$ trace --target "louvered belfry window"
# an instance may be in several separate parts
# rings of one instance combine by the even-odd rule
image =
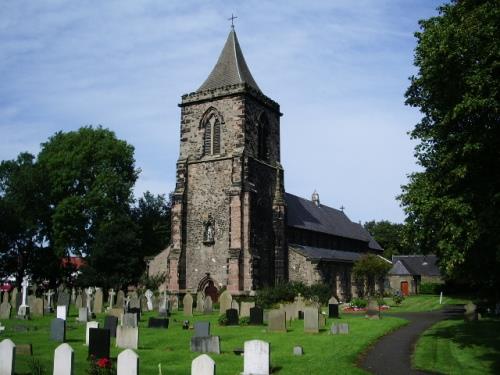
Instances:
[[[220,121],[216,116],[212,114],[206,122],[205,126],[204,149],[204,155],[215,155],[220,154],[221,148],[220,144],[221,142],[220,137],[221,139],[220,128]]]

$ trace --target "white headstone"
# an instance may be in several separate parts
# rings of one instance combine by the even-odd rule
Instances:
[[[130,349],[126,349],[119,354],[117,358],[117,375],[139,375],[139,357],[134,351]]]
[[[87,307],[89,314],[92,314],[92,296],[94,291],[92,287],[88,287],[90,288],[85,289],[86,297],[87,295],[86,301]]]
[[[149,311],[152,311],[153,309],[153,300],[152,302],[153,293],[152,291],[148,289],[145,293],[145,296],[147,300],[147,307]]]
[[[56,348],[54,352],[54,356],[53,373],[55,375],[74,375],[74,351],[70,345],[66,343],[63,343]]]
[[[56,317],[60,319],[66,320],[67,318],[67,306],[65,305],[58,305],[57,308]]]
[[[440,295],[439,304],[442,304],[443,297],[443,293],[441,290]]]
[[[86,341],[85,345],[89,346],[89,329],[92,328],[99,328],[99,323],[96,321],[89,321],[91,322],[87,322],[86,327]]]
[[[13,375],[15,367],[15,344],[9,339],[5,339],[0,342],[0,375]]]
[[[47,298],[47,303],[48,309],[51,309],[52,305],[51,300],[51,298],[54,294],[55,293],[51,290],[49,290],[45,293],[44,294]]]
[[[120,348],[127,349],[133,349],[137,350],[138,346],[139,335],[138,332],[138,328],[136,327],[117,326],[116,337],[116,346]]]
[[[27,289],[29,285],[29,275],[28,277],[27,275],[23,277],[22,288],[22,305],[20,306],[28,306],[27,303]]]
[[[258,340],[251,340],[244,343],[244,369],[243,374],[247,375],[269,375],[270,363],[270,344],[264,341]]]
[[[191,375],[215,375],[215,361],[210,358],[207,354],[203,354],[193,359],[191,367]]]
[[[110,289],[109,294],[109,309],[112,309],[114,305],[114,296],[116,295],[116,291],[115,293],[114,289]]]

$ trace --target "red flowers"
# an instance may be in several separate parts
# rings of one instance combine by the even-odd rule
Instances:
[[[112,362],[107,358],[100,358],[96,363],[99,368],[111,368],[112,366]]]

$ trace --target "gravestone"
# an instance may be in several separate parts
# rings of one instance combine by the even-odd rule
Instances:
[[[140,308],[129,308],[128,311],[129,314],[135,314],[137,317],[137,322],[139,322],[141,317],[141,312]]]
[[[10,319],[11,315],[11,307],[10,303],[6,302],[3,302],[0,306],[0,319]]]
[[[134,351],[130,349],[126,349],[119,354],[117,358],[117,375],[139,375],[139,357]]]
[[[216,366],[215,361],[211,359],[207,354],[202,354],[197,357],[192,361],[191,368],[191,375],[215,375],[216,371]]]
[[[321,330],[325,328],[326,324],[326,315],[325,315],[322,313],[320,313],[319,316],[319,329]]]
[[[36,296],[34,295],[28,295],[27,299],[29,308],[30,308],[30,314],[34,315],[33,314],[33,310],[35,302]]]
[[[169,324],[169,319],[162,318],[158,318],[150,317],[148,321],[148,328],[162,328],[167,329]]]
[[[108,314],[109,315],[117,317],[118,319],[122,319],[123,313],[124,315],[123,308],[114,308],[112,309],[111,309],[107,312]]]
[[[23,277],[22,288],[22,302],[18,309],[18,318],[25,319],[29,319],[30,313],[29,305],[27,303],[27,297],[29,282],[29,278],[27,275]]]
[[[298,356],[302,356],[304,353],[303,348],[300,346],[295,346],[293,349],[293,355]]]
[[[209,336],[199,337],[195,336],[191,338],[191,343],[190,348],[191,352],[209,353],[213,353],[220,354],[220,340],[219,336]]]
[[[179,300],[177,295],[171,295],[169,299],[170,304],[172,312],[173,311],[177,311],[179,306]]]
[[[133,349],[137,350],[138,346],[139,336],[139,328],[135,327],[118,326],[116,333],[116,346],[120,348],[127,349]]]
[[[66,305],[58,305],[57,308],[56,317],[60,319],[66,320],[67,318],[67,310],[68,310]]]
[[[147,298],[143,295],[139,298],[140,302],[140,306],[141,312],[145,312],[149,311],[147,304]]]
[[[334,304],[338,305],[339,303],[337,299],[333,296],[329,299],[328,304],[331,305],[329,304]]]
[[[220,309],[220,314],[225,314],[226,310],[230,309],[231,307],[232,300],[232,296],[230,292],[226,290],[223,292],[222,292],[219,298]]]
[[[58,342],[64,342],[65,340],[66,326],[66,321],[63,319],[56,318],[51,321],[51,327],[50,338],[55,341]]]
[[[17,344],[16,347],[16,355],[28,356],[32,356],[33,354],[32,344]]]
[[[93,296],[95,291],[94,290],[92,287],[87,287],[89,288],[85,289],[86,301],[86,306],[88,310],[90,315],[92,316],[93,314],[92,307],[93,309]]]
[[[114,296],[116,295],[116,291],[115,293],[114,289],[110,289],[108,292],[108,303],[109,305],[107,309],[109,310],[113,308],[114,306]]]
[[[4,375],[14,375],[15,363],[16,347],[14,343],[9,339],[5,339],[0,342],[0,374]]]
[[[294,302],[293,304],[285,304],[283,307],[284,312],[285,310],[287,321],[290,321],[298,318],[298,311],[296,306]]]
[[[93,356],[97,360],[103,358],[109,358],[110,352],[110,333],[108,329],[96,328],[89,328],[89,342],[88,357]]]
[[[98,314],[102,313],[103,309],[103,292],[101,288],[97,288],[94,295],[94,301],[93,312],[94,314]]]
[[[190,293],[187,293],[183,298],[183,305],[184,315],[187,316],[192,316],[193,300],[193,299]]]
[[[379,308],[376,300],[374,299],[370,299],[368,302],[366,313],[366,317],[369,319],[379,319]]]
[[[294,302],[295,306],[296,306],[297,316],[298,318],[298,312],[300,311],[304,311],[305,307],[305,301],[302,295],[300,293],[295,297]]]
[[[53,374],[58,375],[74,375],[74,352],[70,345],[63,343],[56,348],[54,352]]]
[[[239,316],[239,314],[240,308],[239,303],[235,300],[234,299],[231,303],[231,308],[237,310]]]
[[[286,332],[286,315],[284,311],[282,310],[271,310],[270,312],[269,310],[268,323],[268,331],[271,332]]]
[[[228,326],[233,325],[238,325],[239,323],[238,311],[235,309],[232,308],[227,310],[226,311],[227,324]]]
[[[240,318],[241,317],[249,317],[250,315],[250,309],[254,307],[255,307],[255,302],[241,302]]]
[[[152,291],[148,289],[145,293],[147,309],[149,311],[153,311],[153,295],[154,295]]]
[[[311,333],[318,333],[319,331],[319,318],[318,309],[315,307],[306,307],[304,313],[304,332]]]
[[[134,294],[130,296],[129,309],[139,309],[140,311],[141,305],[140,300],[138,296],[134,292]]]
[[[12,307],[13,307],[16,312],[19,306],[18,303],[18,291],[17,287],[12,290],[11,294],[10,298],[11,297],[10,303]]]
[[[328,305],[329,311],[329,318],[339,318],[339,305],[337,304],[330,304]]]
[[[76,298],[75,302],[75,306],[78,310],[82,308],[83,306],[82,295],[79,293]]]
[[[124,306],[124,297],[125,299],[124,292],[121,290],[120,289],[117,293],[116,303],[116,307],[123,310]]]
[[[87,307],[83,307],[79,308],[79,314],[78,321],[81,322],[87,322],[89,318],[89,316],[88,312]]]
[[[89,344],[89,339],[90,329],[97,328],[99,328],[99,323],[96,321],[91,321],[86,323],[86,340],[85,345],[88,346]]]
[[[208,322],[203,321],[199,321],[194,323],[194,336],[197,337],[203,337],[210,336],[210,323]]]
[[[31,310],[32,315],[37,316],[43,316],[44,314],[44,302],[43,298],[35,298],[33,302],[33,306]]]
[[[253,325],[262,325],[263,323],[263,309],[257,306],[250,308],[250,324]]]
[[[249,341],[245,341],[244,346],[244,367],[243,374],[248,375],[252,375],[256,374],[261,375],[270,375],[270,343],[260,340],[251,340]]]
[[[204,297],[204,293],[201,291],[200,290],[197,294],[196,305],[196,311],[203,314],[205,295]]]
[[[121,325],[125,327],[130,327],[134,328],[138,326],[137,322],[138,324],[137,314],[133,313],[124,313],[122,317]]]
[[[9,293],[6,291],[4,292],[3,293],[1,302],[3,303],[5,302],[9,302]]]
[[[112,337],[116,337],[116,332],[118,323],[118,319],[116,316],[112,316],[109,315],[105,316],[104,324],[104,328],[109,330],[110,332],[110,336]]]
[[[68,308],[70,304],[70,296],[66,291],[62,291],[58,293],[57,306],[66,306],[66,308]]]
[[[213,311],[212,303],[212,299],[210,296],[206,296],[204,300],[204,304],[203,311],[204,314],[211,314]]]
[[[161,301],[159,305],[159,316],[164,317],[168,316],[168,313],[170,309],[170,302],[167,297],[166,291],[163,291],[161,298]]]
[[[338,333],[341,334],[348,334],[349,332],[349,327],[348,323],[341,323],[340,325],[339,323]]]

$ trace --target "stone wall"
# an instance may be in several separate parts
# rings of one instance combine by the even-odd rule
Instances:
[[[302,282],[307,285],[310,285],[316,283],[321,282],[321,276],[319,272],[316,267],[316,265],[307,260],[307,258],[300,254],[292,250],[288,253],[288,268],[289,280],[292,281]]]
[[[168,268],[168,257],[170,253],[170,247],[168,247],[162,251],[153,258],[149,263],[148,272],[148,276],[152,277],[157,276],[163,274],[167,274]],[[167,287],[168,280],[166,280],[158,289],[163,290]]]

